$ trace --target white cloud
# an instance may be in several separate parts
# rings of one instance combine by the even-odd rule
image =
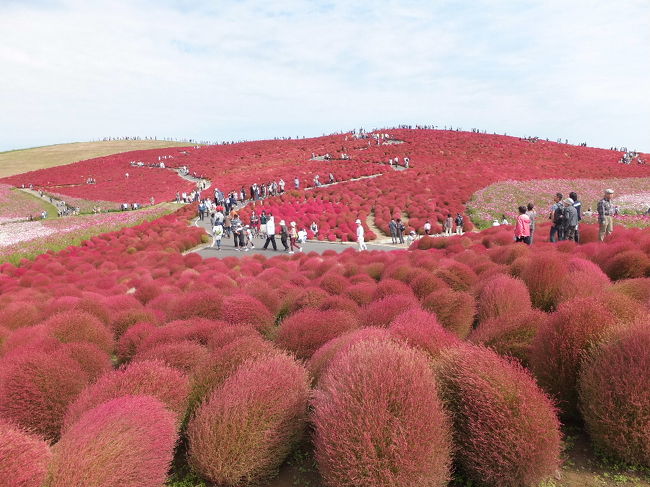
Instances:
[[[360,1],[354,2],[258,1],[128,1],[41,0],[0,4],[0,66],[0,149],[119,135],[146,135],[188,137],[212,140],[308,135],[355,127],[402,123],[436,123],[515,134],[567,139],[599,146],[624,145],[650,151],[650,100],[647,95],[647,81],[650,77],[649,3],[640,0],[597,5],[587,1],[501,2]]]

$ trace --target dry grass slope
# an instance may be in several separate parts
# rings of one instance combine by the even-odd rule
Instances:
[[[0,177],[5,177],[23,173],[34,170],[58,166],[91,158],[109,155],[128,151],[170,147],[180,147],[192,145],[186,142],[175,142],[156,140],[118,140],[116,141],[80,142],[47,146],[3,152],[0,152]]]

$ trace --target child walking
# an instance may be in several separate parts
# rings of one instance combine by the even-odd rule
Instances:
[[[221,250],[221,241],[224,232],[223,227],[220,223],[216,223],[213,227],[212,229],[213,237],[213,242],[211,247],[215,247],[215,243],[217,247],[217,250]]]
[[[290,251],[289,253],[293,254],[294,252],[294,247],[298,249],[299,252],[302,252],[302,247],[297,243],[298,239],[298,233],[296,228],[296,224],[294,221],[290,222]]]

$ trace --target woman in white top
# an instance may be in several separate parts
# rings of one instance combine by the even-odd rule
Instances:
[[[356,221],[357,227],[356,232],[357,236],[358,250],[360,251],[367,250],[367,247],[364,240],[364,229],[361,223],[361,220],[357,219]]]

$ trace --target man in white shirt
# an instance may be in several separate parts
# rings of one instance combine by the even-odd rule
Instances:
[[[276,231],[275,227],[274,218],[270,213],[266,225],[266,229],[267,237],[263,249],[266,250],[270,242],[271,243],[274,251],[277,251],[277,245],[275,239],[275,235]]]
[[[362,225],[361,220],[357,219],[355,223],[357,224],[357,229],[356,229],[358,248],[359,251],[367,250],[367,247],[364,240],[364,229]]]

